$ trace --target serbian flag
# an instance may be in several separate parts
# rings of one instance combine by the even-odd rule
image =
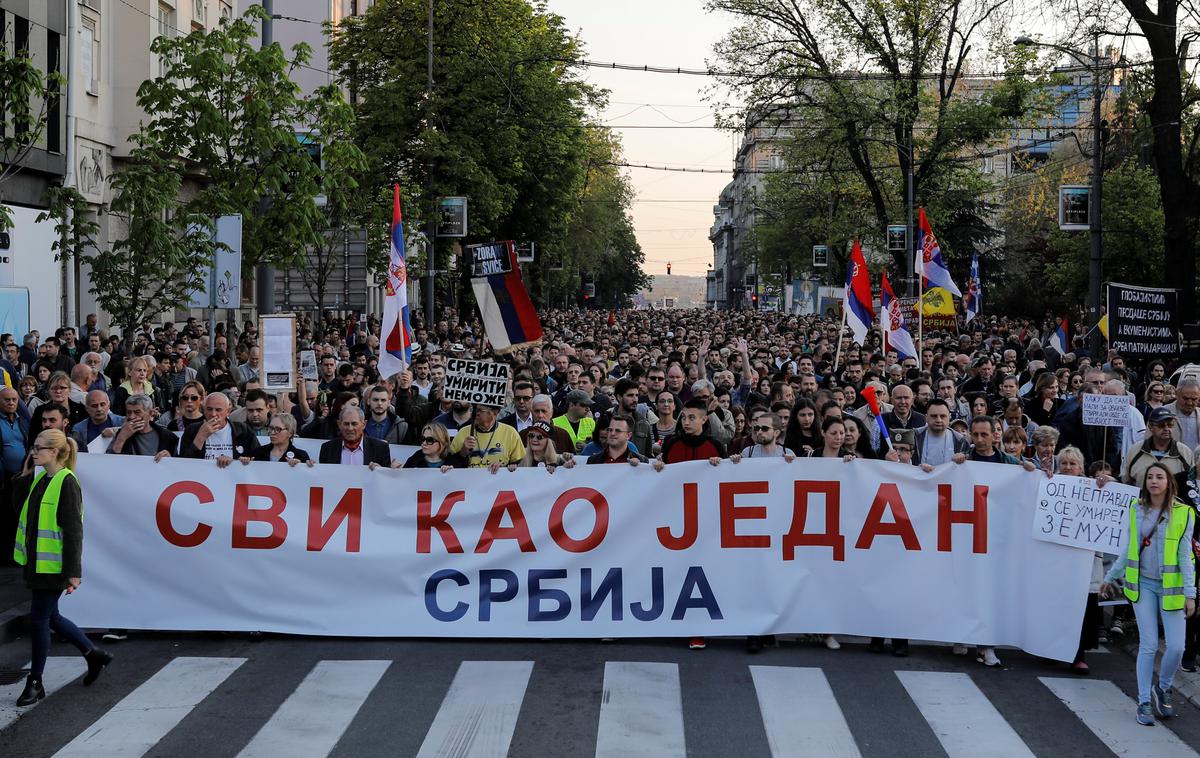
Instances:
[[[506,243],[510,263],[508,272],[471,278],[472,285],[487,338],[496,353],[503,354],[539,342],[543,333],[537,313],[525,289],[516,257],[515,245],[511,241]]]
[[[1048,343],[1049,347],[1055,350],[1061,355],[1066,355],[1070,350],[1070,344],[1068,336],[1068,320],[1065,316],[1061,318],[1057,328],[1050,336]]]
[[[382,377],[390,377],[405,370],[412,361],[412,342],[407,291],[407,272],[405,258],[405,244],[402,225],[399,184],[394,185],[394,203],[390,247],[390,255],[381,328],[382,345],[377,368]]]
[[[946,265],[937,240],[933,233],[923,208],[920,208],[919,214],[917,272],[924,280],[924,287],[928,289],[936,287],[940,287],[961,298],[962,294],[952,280],[950,273]]]
[[[847,270],[845,286],[845,303],[846,320],[852,331],[854,341],[861,345],[865,344],[866,338],[872,327],[874,316],[872,304],[872,293],[868,269],[858,240],[854,240],[851,257]]]
[[[917,351],[910,332],[906,324],[900,304],[891,287],[885,271],[882,276],[881,295],[880,326],[885,339],[885,346],[896,350],[901,360],[911,357],[918,358]]]
[[[973,252],[972,260],[966,293],[963,298],[965,313],[965,322],[968,323],[980,313],[982,305],[982,293],[979,269],[978,252]]]
[[[880,440],[886,441],[890,450],[891,446],[890,434],[882,417],[882,409],[873,386],[867,385],[860,393],[867,403],[868,407],[874,418],[876,423],[876,430],[871,436],[873,445],[877,450],[881,446],[878,444]]]

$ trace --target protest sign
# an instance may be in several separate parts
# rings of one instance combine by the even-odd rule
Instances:
[[[1137,287],[1109,282],[1107,296],[1108,332],[1110,347],[1127,357],[1161,357],[1178,355],[1181,349],[1176,290]]]
[[[84,455],[75,468],[90,512],[104,514],[87,526],[87,582],[70,599],[72,618],[83,627],[247,631],[356,636],[583,638],[712,636],[815,632],[1017,646],[1032,653],[1069,662],[1076,651],[1092,563],[1091,553],[1031,538],[1039,475],[1011,466],[969,463],[939,467],[932,473],[887,462],[821,459],[678,463],[657,472],[650,466],[578,466],[553,472],[524,467],[513,472],[397,470],[335,465],[290,468],[261,462],[220,468],[207,461]]]
[[[315,350],[302,350],[299,354],[299,361],[300,373],[303,379],[307,381],[318,381],[318,368]]]
[[[452,358],[446,361],[446,375],[442,396],[447,400],[498,406],[506,405],[509,374],[508,364]]]
[[[278,391],[293,391],[296,387],[297,358],[296,351],[296,320],[294,315],[288,314],[260,316],[259,332],[261,339],[260,350],[261,364],[259,373],[263,389],[269,392]]]
[[[1092,393],[1083,395],[1083,424],[1092,426],[1123,427],[1128,424],[1130,403],[1128,397],[1123,395],[1108,395]]]
[[[1129,485],[1110,483],[1100,489],[1092,479],[1060,475],[1052,478],[1040,477],[1032,536],[1036,539],[1113,555],[1118,554],[1129,524],[1128,509],[1130,501],[1138,496],[1138,488]]]
[[[472,245],[467,246],[468,263],[471,277],[473,278],[510,273],[513,269],[510,253],[513,249],[514,244],[511,240],[491,243]]]

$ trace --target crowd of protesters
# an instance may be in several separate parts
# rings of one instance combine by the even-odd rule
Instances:
[[[413,359],[405,372],[380,376],[378,326],[374,318],[299,318],[297,349],[315,351],[317,375],[285,393],[265,393],[260,380],[261,353],[255,324],[217,325],[212,341],[202,322],[144,324],[128,345],[89,318],[82,327],[1,337],[0,450],[4,484],[30,469],[30,444],[42,429],[61,429],[84,451],[99,437],[108,438],[107,454],[208,458],[221,466],[262,462],[349,464],[380,468],[508,468],[611,463],[660,467],[683,461],[738,462],[745,458],[862,457],[925,467],[975,461],[1143,485],[1148,470],[1164,469],[1174,478],[1172,491],[1189,503],[1194,483],[1193,452],[1200,443],[1200,378],[1158,360],[1134,367],[1113,351],[1092,355],[1082,334],[1072,335],[1073,352],[1063,355],[1046,346],[1055,322],[978,317],[961,334],[925,333],[918,358],[884,349],[876,333],[864,345],[852,344],[832,319],[753,311],[553,311],[542,313],[543,341],[501,356],[493,355],[478,323],[447,309],[434,324],[413,323]],[[450,356],[509,362],[512,380],[504,407],[447,401],[442,391]],[[1073,671],[1087,674],[1086,650],[1133,627],[1121,613],[1104,622],[1092,594]],[[1082,397],[1091,392],[1129,397],[1128,422],[1118,429],[1084,425]],[[1194,672],[1200,645],[1200,625],[1188,620],[1181,666]],[[886,437],[874,418],[863,391],[879,400]],[[986,666],[1000,665],[994,648],[981,647],[976,656]],[[297,437],[322,441],[315,457],[295,444]],[[1,537],[11,545],[14,521],[7,512]],[[1098,558],[1093,593],[1099,593],[1104,569]],[[893,653],[907,655],[908,641],[892,640]],[[400,460],[391,445],[417,446]],[[760,651],[769,638],[752,638],[748,649]],[[840,646],[835,636],[818,635],[831,650]],[[883,651],[884,640],[872,640],[871,650]]]

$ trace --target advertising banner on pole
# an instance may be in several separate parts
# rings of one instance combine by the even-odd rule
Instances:
[[[947,464],[931,473],[889,462],[818,459],[679,463],[656,472],[650,465],[581,465],[549,474],[544,470],[398,470],[332,465],[293,468],[265,463],[221,468],[207,461],[84,454],[76,468],[88,510],[83,586],[64,602],[63,612],[85,627],[135,629],[261,631],[301,634],[360,636],[589,638],[711,636],[817,632],[1015,646],[1041,656],[1068,661],[1075,655],[1094,553],[1031,537],[1041,476],[1011,465]]]

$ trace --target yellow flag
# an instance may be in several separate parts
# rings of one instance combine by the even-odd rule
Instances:
[[[1108,316],[1106,313],[1100,320],[1097,325],[1103,336],[1107,339],[1108,337]]]

